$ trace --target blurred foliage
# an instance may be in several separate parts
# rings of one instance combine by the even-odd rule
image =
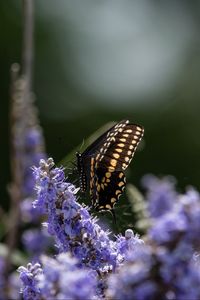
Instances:
[[[177,178],[181,188],[191,184],[200,188],[199,180],[200,176],[200,142],[198,138],[200,127],[199,117],[200,105],[200,76],[200,1],[176,1],[170,2],[158,1],[124,1],[122,5],[115,1],[98,2],[86,0],[82,5],[80,1],[56,1],[36,1],[35,13],[36,13],[34,84],[41,121],[46,139],[48,152],[57,162],[61,160],[91,134],[106,123],[126,118],[145,127],[145,133],[143,145],[137,153],[128,173],[128,181],[138,186],[142,175],[150,172],[158,175],[172,174]],[[1,169],[3,173],[0,178],[0,193],[1,201],[7,201],[6,186],[9,181],[9,127],[8,123],[9,85],[9,70],[12,63],[21,61],[22,30],[21,1],[7,0],[0,2],[0,31],[1,43],[0,52],[1,132]]]

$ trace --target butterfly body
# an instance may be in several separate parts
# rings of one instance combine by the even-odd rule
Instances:
[[[115,125],[102,135],[95,141],[82,153],[77,153],[77,164],[80,180],[80,184],[82,192],[89,190],[91,200],[93,208],[97,211],[107,210],[112,212],[115,204],[125,189],[126,179],[124,172],[130,163],[138,145],[143,135],[144,130],[141,126],[134,124],[130,124],[128,120],[123,120]]]

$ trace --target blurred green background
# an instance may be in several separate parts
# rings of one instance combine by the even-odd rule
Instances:
[[[159,175],[171,174],[176,177],[180,188],[191,184],[200,189],[200,141],[199,137],[200,125],[199,117],[200,103],[200,1],[157,1],[153,0],[133,1],[57,0],[36,0],[35,5],[35,49],[34,72],[34,89],[40,114],[40,119],[46,140],[48,154],[58,162],[85,138],[107,122],[128,119],[145,127],[145,136],[140,148],[136,154],[128,175],[128,181],[138,185],[143,174],[152,173]],[[10,65],[14,62],[21,62],[22,36],[23,27],[22,16],[22,4],[20,0],[0,0],[0,89],[1,107],[0,112],[1,154],[0,196],[2,201],[7,198],[6,187],[9,181],[9,130],[8,121]]]

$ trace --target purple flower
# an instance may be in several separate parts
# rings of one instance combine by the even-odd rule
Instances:
[[[73,255],[79,259],[80,263],[93,269],[103,272],[108,269],[114,269],[121,259],[120,254],[114,242],[109,239],[108,232],[102,230],[98,224],[96,219],[91,217],[86,207],[79,204],[76,200],[76,195],[77,189],[71,184],[66,182],[65,179],[63,170],[59,168],[53,168],[54,164],[52,159],[48,159],[47,161],[41,160],[40,167],[33,169],[37,184],[37,199],[34,203],[34,206],[44,211],[48,214],[48,229],[49,233],[55,236],[57,246],[60,252],[70,251]]]
[[[36,229],[31,229],[24,231],[24,233],[22,235],[22,241],[28,252],[31,253],[32,257],[34,254],[34,258],[38,258],[40,254],[41,254],[53,245],[52,237],[46,232],[46,228],[38,229],[34,228]]]
[[[144,241],[140,239],[138,235],[136,233],[135,236],[133,232],[131,229],[127,229],[125,232],[125,236],[119,235],[116,242],[117,244],[117,248],[120,254],[123,255],[122,257],[127,260],[128,260],[129,258],[130,252],[132,256],[133,250],[134,252],[141,251],[144,245]]]
[[[157,219],[152,227],[149,232],[150,237],[158,243],[163,243],[170,242],[170,241],[178,239],[180,235],[186,231],[188,226],[186,217],[180,212],[173,212],[173,211],[166,214],[161,218]]]
[[[38,224],[38,223],[40,220],[42,215],[42,211],[38,208],[34,208],[32,203],[33,199],[31,197],[29,198],[25,198],[20,204],[21,217],[23,221],[23,222],[28,223],[33,223]]]
[[[200,271],[199,264],[194,259],[194,250],[198,251],[200,247],[200,197],[198,192],[191,188],[183,195],[178,195],[173,188],[173,184],[167,184],[165,179],[164,181],[155,179],[155,177],[151,177],[147,180],[149,190],[148,192],[149,200],[154,204],[158,203],[158,213],[152,213],[151,226],[147,234],[144,238],[145,242],[139,247],[139,251],[133,246],[133,250],[126,252],[128,253],[126,261],[118,268],[116,273],[111,274],[108,280],[108,288],[106,294],[110,299],[186,299],[200,299]],[[119,245],[125,252],[128,249],[125,238],[119,238]],[[160,207],[163,199],[164,208]],[[156,204],[154,208],[156,211]]]
[[[18,268],[18,272],[20,273],[20,278],[23,284],[22,291],[21,291],[23,294],[23,298],[26,300],[37,300],[41,299],[40,294],[40,290],[37,286],[38,281],[38,277],[42,272],[41,266],[39,263],[35,263],[33,266],[31,263],[28,263],[26,268],[21,266],[21,267]]]
[[[96,274],[92,271],[88,269],[80,269],[78,266],[78,261],[71,257],[69,253],[60,254],[54,259],[44,256],[42,259],[43,269],[43,273],[39,276],[38,285],[41,295],[45,299],[78,299],[92,299],[95,295],[96,289],[97,287]]]
[[[141,251],[135,252],[137,253],[132,252],[132,259],[122,265],[118,272],[110,275],[108,279],[108,288],[106,294],[109,299],[141,299],[155,299],[156,292],[157,288],[157,284],[151,280],[150,281],[149,274],[153,264],[152,258],[151,247],[146,247]]]

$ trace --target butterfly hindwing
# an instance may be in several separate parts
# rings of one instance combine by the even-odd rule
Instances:
[[[109,172],[107,169],[103,168],[98,168],[94,177],[90,179],[91,186],[90,187],[90,194],[93,207],[98,211],[107,210],[112,210],[117,201],[123,192],[124,189],[126,184],[126,179],[124,173],[121,171]]]

